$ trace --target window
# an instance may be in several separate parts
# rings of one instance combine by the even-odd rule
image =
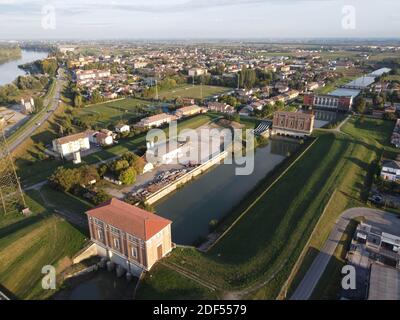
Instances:
[[[103,228],[104,225],[103,222],[97,219],[94,219],[96,225],[97,225]]]
[[[131,253],[132,257],[137,258],[138,256],[137,248],[135,247],[131,247]]]
[[[119,239],[115,238],[114,239],[114,246],[116,249],[120,249],[120,244]]]
[[[112,226],[110,226],[110,229],[113,234],[119,235],[119,231],[120,233],[119,229],[116,228]]]
[[[97,229],[98,236],[98,240],[103,241],[104,239],[103,235],[103,231],[101,229]]]

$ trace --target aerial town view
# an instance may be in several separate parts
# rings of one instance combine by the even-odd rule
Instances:
[[[132,300],[137,304],[168,299],[172,304],[152,308],[153,315],[187,317],[203,311],[174,307],[173,301],[206,301],[213,309],[204,313],[246,315],[246,300],[297,300],[400,300],[400,17],[399,1],[325,1],[183,0],[113,1],[7,0],[0,2],[0,308],[14,300],[45,300],[49,305],[56,300]]]

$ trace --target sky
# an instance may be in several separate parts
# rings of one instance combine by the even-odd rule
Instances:
[[[214,0],[34,0],[0,0],[0,39],[182,39],[230,39],[320,38],[353,38],[400,37],[400,0]]]

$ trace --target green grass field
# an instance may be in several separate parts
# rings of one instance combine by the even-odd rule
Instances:
[[[166,98],[164,99],[187,98],[202,99],[226,92],[232,90],[231,88],[203,85],[204,86],[196,85],[195,86],[189,85],[167,90],[161,90],[159,93],[159,98],[161,99]]]
[[[43,290],[41,286],[41,280],[43,276],[41,272],[43,266],[48,265],[52,265],[59,271],[69,265],[71,257],[82,248],[86,240],[84,235],[68,223],[60,218],[53,215],[41,204],[40,196],[36,190],[28,193],[26,198],[33,215],[27,217],[17,214],[10,216],[0,216],[0,288],[18,299],[43,299],[48,297],[53,293],[49,290]]]
[[[382,144],[386,144],[394,124],[383,120],[365,119],[351,119],[343,128],[347,135],[322,131],[315,133],[319,138],[303,157],[269,190],[211,251],[205,254],[193,249],[176,248],[169,260],[226,290],[240,291],[246,288],[245,298],[268,299],[275,299],[288,278],[295,263],[334,190],[339,190],[327,210],[325,223],[321,223],[305,261],[311,262],[315,256],[312,251],[318,252],[318,248],[323,244],[336,217],[349,206],[360,205],[365,197],[365,191],[371,181],[370,171],[382,149]],[[253,193],[255,198],[267,186],[262,186]],[[246,199],[245,204],[255,199]],[[264,282],[260,288],[255,285]]]
[[[130,118],[138,116],[141,114],[140,109],[156,109],[159,107],[159,103],[153,103],[149,101],[138,99],[127,98],[127,99],[118,100],[97,104],[85,107],[80,110],[77,117],[84,118],[86,117],[90,119],[96,124],[103,127],[106,127],[110,124],[116,124],[119,122],[127,122]]]
[[[216,299],[216,293],[191,280],[168,268],[161,265],[156,265],[148,274],[144,281],[141,282],[139,289],[139,294],[135,297],[139,300],[166,299],[171,300],[209,299]]]

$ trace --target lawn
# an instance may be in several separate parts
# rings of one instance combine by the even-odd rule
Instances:
[[[206,98],[226,92],[231,91],[231,88],[215,86],[203,85],[204,86],[196,85],[195,86],[189,85],[180,87],[166,90],[161,90],[159,93],[159,98],[164,99],[187,98],[202,99]]]
[[[61,271],[66,266],[70,263],[70,258],[83,247],[86,240],[84,235],[67,222],[58,217],[53,215],[44,208],[40,202],[40,195],[35,191],[27,193],[27,201],[33,213],[30,217],[24,217],[21,215],[10,217],[0,217],[1,224],[0,225],[0,288],[8,293],[13,297],[20,299],[44,299],[51,295],[51,291],[41,289],[41,280],[43,276],[41,272],[42,267],[46,265],[51,265],[55,266],[57,271]]]
[[[166,299],[171,300],[209,299],[216,299],[217,297],[216,293],[192,280],[165,266],[158,264],[150,271],[140,285],[136,295],[136,299],[141,300],[149,300],[158,299],[162,300]]]
[[[150,109],[155,109],[159,108],[160,103],[152,103],[146,100],[127,98],[128,99],[117,100],[93,105],[82,108],[79,112],[77,116],[79,118],[88,118],[95,124],[100,126],[104,128],[111,124],[116,124],[119,122],[126,122],[133,117],[139,117],[143,112],[143,110]]]
[[[93,205],[78,197],[69,193],[66,193],[56,190],[48,185],[44,185],[40,190],[42,197],[46,199],[48,207],[52,207],[69,212],[78,213],[84,214],[89,209],[93,208]]]

